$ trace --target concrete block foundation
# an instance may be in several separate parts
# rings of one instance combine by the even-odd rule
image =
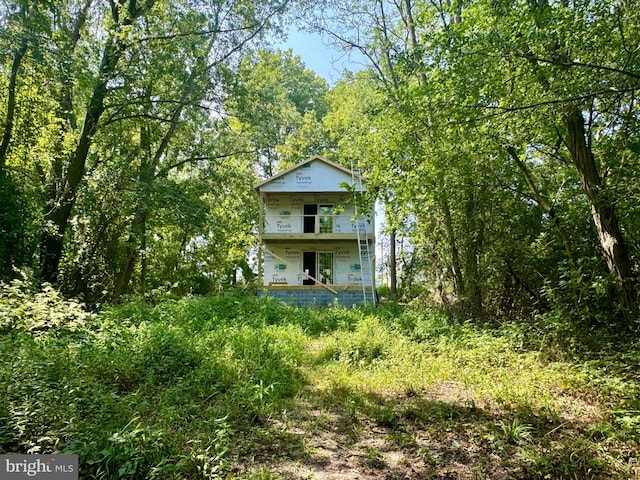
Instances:
[[[362,290],[338,290],[336,294],[325,289],[319,290],[315,289],[311,290],[295,289],[280,289],[276,290],[259,290],[258,297],[267,296],[279,299],[281,301],[303,307],[318,307],[332,305],[335,301],[340,305],[350,307],[364,303],[365,295]],[[375,296],[369,288],[366,292],[366,300],[367,304],[375,304]]]

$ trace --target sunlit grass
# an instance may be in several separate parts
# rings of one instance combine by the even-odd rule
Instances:
[[[502,332],[471,324],[444,327],[441,318],[431,318],[427,315],[409,328],[399,319],[372,313],[359,319],[349,330],[339,329],[314,338],[304,372],[315,389],[318,404],[325,408],[346,410],[354,442],[363,435],[366,422],[390,428],[390,435],[402,439],[407,450],[416,441],[406,434],[407,425],[414,421],[438,435],[467,425],[465,434],[476,437],[492,451],[504,452],[506,464],[516,458],[528,475],[552,478],[607,478],[613,470],[623,479],[638,474],[637,465],[625,450],[624,443],[637,440],[638,410],[615,411],[611,406],[639,405],[635,393],[638,385],[632,375],[606,375],[607,369],[618,370],[614,362],[608,367],[595,368],[592,361],[557,360],[563,356],[550,355],[548,351],[525,348],[512,331]],[[416,456],[422,447],[415,446]]]
[[[267,464],[277,458],[301,465],[315,453],[307,443],[316,433],[337,435],[350,448],[360,448],[361,467],[376,470],[390,467],[382,445],[358,443],[383,430],[386,443],[400,449],[405,462],[421,461],[426,472],[435,476],[451,446],[463,442],[477,452],[475,471],[490,471],[491,465],[483,463],[483,454],[498,455],[506,468],[516,468],[523,475],[562,478],[561,471],[582,479],[587,470],[603,476],[630,473],[640,424],[639,383],[634,371],[639,355],[633,344],[620,354],[582,360],[547,349],[542,343],[522,342],[526,334],[513,325],[497,330],[470,323],[457,325],[438,313],[407,308],[349,309],[338,307],[317,310],[300,309],[269,300],[230,295],[219,298],[195,298],[150,305],[140,302],[123,305],[93,316],[73,311],[80,324],[61,314],[57,325],[37,319],[38,304],[31,315],[16,315],[0,337],[0,384],[5,394],[0,399],[0,448],[4,451],[41,453],[72,452],[80,454],[82,478],[288,478]],[[252,470],[241,469],[247,458],[264,462]],[[51,307],[63,311],[67,306],[57,298]],[[12,303],[5,301],[3,309],[13,311]]]
[[[314,352],[313,372],[315,384],[320,388],[354,388],[363,391],[389,395],[428,390],[444,382],[459,383],[477,402],[492,401],[502,405],[535,408],[548,408],[564,391],[573,386],[586,385],[585,380],[579,371],[567,364],[544,362],[536,352],[518,352],[503,338],[476,331],[472,327],[462,328],[458,339],[435,337],[416,342],[391,325],[382,323],[374,317],[368,317],[356,325],[354,331],[337,331],[322,338],[322,346]]]

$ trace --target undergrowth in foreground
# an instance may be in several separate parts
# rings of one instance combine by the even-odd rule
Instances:
[[[154,305],[136,301],[92,315],[48,289],[36,296],[16,284],[2,287],[0,307],[0,452],[39,453],[65,452],[80,454],[82,479],[314,478],[312,470],[297,477],[281,465],[317,465],[318,447],[309,439],[332,432],[349,448],[357,449],[362,478],[401,478],[402,465],[391,465],[389,452],[394,449],[426,478],[444,478],[451,473],[461,478],[492,478],[498,470],[508,478],[632,478],[636,474],[640,425],[639,378],[640,348],[638,343],[603,342],[599,351],[561,350],[551,336],[532,334],[545,326],[525,327],[514,323],[491,329],[472,324],[453,324],[436,312],[410,307],[301,309],[237,294],[169,301]]]

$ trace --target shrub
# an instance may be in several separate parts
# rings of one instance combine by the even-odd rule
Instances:
[[[13,280],[8,284],[0,282],[0,333],[13,330],[40,333],[51,331],[64,332],[62,331],[75,332],[85,330],[94,317],[92,313],[87,312],[82,304],[72,300],[66,300],[54,288],[47,284],[42,287],[40,291],[35,291],[26,274],[22,273],[20,277]]]
[[[384,359],[395,342],[396,337],[389,328],[384,325],[377,319],[371,316],[367,316],[355,325],[354,331],[350,332],[341,331],[334,335],[334,341],[323,354],[326,359],[330,358],[349,365],[360,366],[368,365],[379,360]]]

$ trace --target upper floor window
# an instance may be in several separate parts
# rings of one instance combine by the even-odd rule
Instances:
[[[319,217],[319,233],[333,233],[334,215],[333,205],[320,205],[318,219]]]
[[[333,205],[304,204],[303,213],[304,218],[303,229],[303,233],[333,233],[334,229],[334,210]]]

